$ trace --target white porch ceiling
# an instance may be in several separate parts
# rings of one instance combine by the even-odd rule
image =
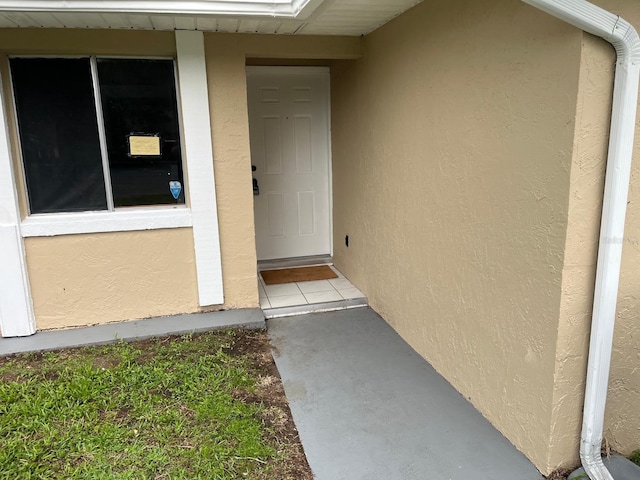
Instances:
[[[105,0],[0,0],[0,28],[68,28],[166,30],[197,30],[214,32],[312,35],[340,35],[359,36],[369,33],[423,0],[192,0]]]

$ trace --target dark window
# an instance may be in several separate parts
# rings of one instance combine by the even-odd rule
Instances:
[[[145,60],[98,59],[98,72],[107,143],[112,189],[115,206],[147,205],[176,203],[168,187],[168,181],[182,181],[182,170],[173,61]],[[130,136],[159,136],[159,155],[131,155],[129,141]],[[183,190],[177,200],[184,202]]]
[[[32,213],[97,210],[107,208],[103,170],[90,65],[90,59],[36,59],[12,58],[11,68],[26,181]]]
[[[23,160],[31,213],[69,212],[108,209],[111,204],[115,207],[184,203],[183,177],[173,60],[109,59],[11,58],[11,67]],[[92,62],[96,62],[98,92],[94,92],[94,79],[92,75]],[[102,118],[96,110],[95,99],[99,92]],[[100,149],[101,136],[106,144],[105,159]],[[109,190],[105,186],[104,170],[109,172]]]

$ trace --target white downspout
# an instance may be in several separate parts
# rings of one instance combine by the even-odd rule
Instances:
[[[632,156],[640,74],[640,39],[635,29],[623,19],[584,0],[522,0],[527,3],[583,30],[607,40],[615,47],[617,58],[611,119],[610,135],[602,213],[587,376],[580,451],[583,467],[592,480],[614,480],[602,461],[601,449],[612,347],[628,191]]]

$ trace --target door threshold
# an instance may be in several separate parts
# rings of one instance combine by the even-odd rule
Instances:
[[[263,313],[266,319],[280,318],[307,314],[336,311],[349,309],[366,307],[368,306],[368,302],[366,298],[360,298],[356,299],[346,300],[341,301],[302,305],[277,308],[263,309]]]
[[[314,255],[316,256],[296,257],[258,261],[258,271],[272,269],[322,265],[333,265],[333,260],[331,255]]]

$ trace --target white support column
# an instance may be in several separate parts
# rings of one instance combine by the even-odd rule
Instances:
[[[192,216],[199,300],[201,306],[222,304],[224,302],[220,248],[213,162],[213,156],[207,80],[203,32],[197,31],[176,31],[177,65],[184,134],[183,151],[186,157],[188,182],[188,191]]]
[[[36,328],[27,271],[23,240],[20,230],[20,217],[11,155],[6,117],[6,111],[2,95],[0,95],[0,326],[3,337],[27,336],[35,333]],[[2,92],[2,83],[0,78],[0,92]]]

